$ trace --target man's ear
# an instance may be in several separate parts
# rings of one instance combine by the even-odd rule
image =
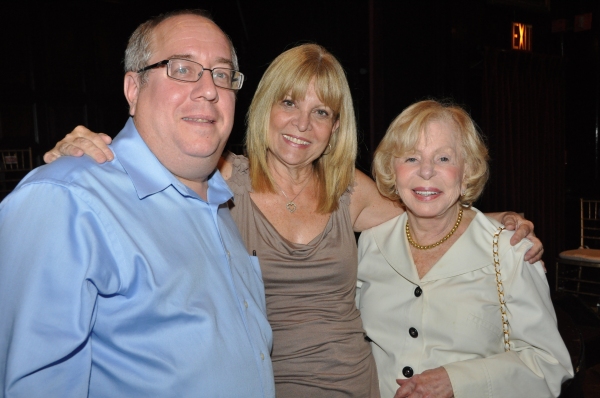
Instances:
[[[129,112],[130,116],[134,116],[135,114],[137,102],[140,90],[140,78],[138,73],[130,72],[126,72],[124,79],[124,93],[127,100],[129,104]]]

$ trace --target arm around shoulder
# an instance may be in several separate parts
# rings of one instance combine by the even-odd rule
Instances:
[[[400,204],[389,199],[381,195],[378,190],[374,181],[369,177],[357,169],[355,175],[355,185],[351,200],[350,208],[355,232],[360,232],[378,225],[395,217],[403,213],[404,211]]]
[[[45,153],[43,158],[46,163],[50,163],[62,156],[81,156],[85,154],[93,158],[96,162],[101,163],[112,160],[114,155],[108,146],[112,141],[111,137],[103,133],[95,133],[83,126],[77,126],[72,132],[68,134],[49,151]]]

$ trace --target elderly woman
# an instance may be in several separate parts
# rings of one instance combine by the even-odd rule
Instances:
[[[381,196],[372,180],[354,168],[357,149],[357,138],[354,113],[348,84],[343,69],[337,60],[323,48],[314,44],[306,44],[288,50],[276,58],[262,77],[248,113],[246,144],[249,158],[228,154],[218,167],[235,195],[231,210],[249,252],[259,257],[265,287],[268,318],[273,330],[273,346],[272,357],[277,397],[377,397],[379,393],[375,364],[354,301],[357,266],[357,252],[354,232],[375,226],[401,213],[400,206]],[[77,144],[99,160],[105,155],[110,159],[113,155],[93,133],[79,127],[44,158],[49,160],[62,154],[79,154]],[[531,257],[542,247],[538,244]]]
[[[470,117],[461,108],[432,101],[423,101],[408,107],[392,123],[376,151],[373,168],[377,186],[382,195],[403,204],[405,213],[363,233],[360,238],[357,301],[377,365],[382,397],[546,397],[559,395],[562,382],[573,376],[569,354],[559,334],[542,264],[524,265],[524,255],[530,245],[526,240],[515,246],[509,244],[510,232],[503,232],[496,220],[487,217],[471,206],[481,193],[488,177],[487,150]]]

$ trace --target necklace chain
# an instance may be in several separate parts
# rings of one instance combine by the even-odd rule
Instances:
[[[453,227],[447,235],[437,242],[429,245],[423,246],[414,241],[411,235],[409,227],[409,223],[407,219],[407,221],[405,230],[407,238],[410,244],[414,247],[421,250],[427,250],[439,246],[447,240],[454,234],[461,222],[463,214],[463,210],[462,207],[459,211],[457,219]]]
[[[281,187],[278,186],[280,190],[288,202],[286,205],[287,210],[291,213],[293,213],[296,211],[297,207],[294,201],[302,192],[304,189],[308,184],[310,180],[310,176],[304,185],[298,193],[299,194],[296,194],[294,198],[290,200]]]

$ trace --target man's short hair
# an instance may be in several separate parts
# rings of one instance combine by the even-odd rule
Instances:
[[[158,25],[166,20],[177,16],[188,15],[194,15],[202,17],[214,22],[209,12],[201,9],[186,9],[182,10],[177,10],[161,14],[148,20],[137,27],[129,39],[125,54],[124,64],[125,68],[125,72],[136,72],[148,65],[149,61],[153,54],[153,50],[152,46],[154,30]],[[223,34],[227,39],[229,43],[231,51],[231,58],[234,70],[239,70],[237,56],[233,45],[229,37],[221,30]],[[140,81],[142,85],[146,84],[148,71],[140,73]]]

